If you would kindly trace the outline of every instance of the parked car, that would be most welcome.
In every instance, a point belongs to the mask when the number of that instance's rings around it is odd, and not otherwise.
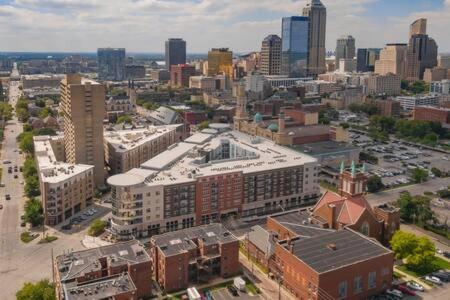
[[[0,204],[0,209],[3,209],[3,206],[4,205]]]
[[[389,296],[390,295],[400,298],[403,298],[403,293],[400,291],[396,289],[387,289],[386,292]]]
[[[14,176],[14,179],[17,179],[18,177],[18,175],[16,173]]]
[[[434,276],[431,276],[427,275],[426,277],[425,275],[425,280],[429,281],[436,284],[441,285],[442,283],[442,281],[438,278]]]
[[[444,251],[443,254],[446,258],[450,258],[450,252],[448,251]]]
[[[1,182],[3,183],[0,183],[0,187],[5,187],[5,183]]]
[[[229,285],[228,287],[227,285],[227,288],[230,294],[235,297],[239,296],[239,294],[237,290],[233,285]]]
[[[433,276],[439,279],[443,282],[449,282],[450,280],[450,276],[447,274],[443,272],[435,272],[431,274]]]
[[[405,285],[399,285],[395,288],[400,291],[404,294],[411,296],[415,296],[417,294],[414,291]]]
[[[418,283],[413,281],[410,281],[406,283],[406,286],[410,288],[411,289],[418,291],[424,291],[424,287]]]
[[[62,230],[69,230],[73,227],[69,224],[65,224],[67,225],[63,225],[62,228],[61,226]]]
[[[22,221],[20,224],[21,227],[25,227],[26,226],[26,222]]]
[[[6,194],[5,197],[6,200],[10,200],[11,198],[12,197],[8,194]]]

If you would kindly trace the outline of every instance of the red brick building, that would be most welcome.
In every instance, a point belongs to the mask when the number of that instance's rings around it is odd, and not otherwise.
[[[107,246],[75,252],[70,252],[56,257],[54,263],[54,270],[57,295],[57,299],[62,300],[66,300],[77,299],[77,300],[98,298],[99,299],[116,299],[121,300],[138,299],[151,296],[151,288],[150,257],[142,245],[136,239],[128,242],[115,244]]]
[[[172,65],[170,71],[170,85],[176,87],[189,87],[189,79],[190,77],[195,75],[195,66],[184,64],[180,64],[178,65]]]
[[[413,119],[415,120],[426,121],[434,121],[439,122],[444,125],[446,124],[450,124],[450,108],[439,107],[427,106],[416,106],[413,110]]]
[[[216,223],[163,234],[151,237],[151,250],[152,274],[154,279],[164,291],[170,292],[188,288],[191,284],[199,282],[204,282],[216,277],[229,277],[238,274],[240,270],[239,257],[239,241],[227,230],[220,224]]]

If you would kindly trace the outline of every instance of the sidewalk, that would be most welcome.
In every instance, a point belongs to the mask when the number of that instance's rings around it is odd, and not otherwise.
[[[89,249],[90,248],[95,248],[103,246],[111,245],[112,243],[105,241],[98,237],[94,237],[86,235],[81,242],[83,246]]]

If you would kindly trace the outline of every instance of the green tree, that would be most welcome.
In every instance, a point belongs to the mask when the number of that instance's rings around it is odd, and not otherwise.
[[[432,167],[431,172],[437,177],[443,177],[443,172],[439,169],[435,167]]]
[[[56,300],[56,297],[54,284],[50,283],[48,279],[45,279],[33,284],[29,282],[25,283],[22,287],[16,294],[16,299],[19,300]]]
[[[55,113],[52,109],[48,107],[45,107],[41,109],[39,113],[39,118],[42,118],[43,119],[49,116],[54,116],[55,114]]]
[[[30,198],[36,197],[40,195],[40,191],[39,182],[38,176],[31,176],[26,178],[25,187],[24,185],[24,190],[27,196]]]
[[[88,234],[92,236],[97,236],[103,233],[107,224],[106,221],[101,220],[99,219],[95,219],[90,225],[88,230]]]
[[[7,120],[5,121],[11,120],[12,116],[12,113],[13,109],[11,105],[7,103],[3,102],[0,102],[0,118],[3,120]]]
[[[43,221],[44,221],[43,210],[42,206],[39,200],[32,198],[34,199],[29,199],[25,204],[25,220],[31,224],[33,226],[37,226],[42,225]]]
[[[56,131],[52,128],[50,128],[44,127],[46,128],[42,128],[33,130],[33,135],[35,136],[48,135],[52,136],[56,135]]]
[[[123,123],[130,124],[132,123],[132,119],[131,116],[127,115],[122,115],[124,116],[121,116],[117,119],[116,124],[121,124]]]
[[[424,237],[418,237],[414,234],[401,231],[397,231],[393,236],[390,242],[391,246],[396,258],[399,259],[405,260],[408,268],[418,271],[424,271],[429,270],[433,268],[433,262],[435,258],[435,246],[428,238]]]
[[[23,122],[26,122],[28,120],[29,116],[29,114],[28,109],[24,108],[16,108],[16,114],[19,120]]]
[[[24,134],[23,132],[19,138],[19,148],[23,151],[29,154],[33,154],[34,152],[34,151],[33,132],[26,132]]]
[[[369,177],[367,181],[367,188],[368,192],[373,193],[380,191],[384,186],[380,177],[376,175],[372,175],[374,176]]]
[[[340,123],[340,125],[343,129],[347,129],[351,127],[350,126],[347,122],[342,122],[344,123]]]
[[[408,222],[412,222],[417,223],[420,225],[424,225],[428,222],[435,220],[435,215],[431,207],[431,202],[430,198],[423,196],[419,195],[413,196],[408,192],[402,192],[396,204],[400,207],[400,217],[404,220]]]
[[[412,172],[411,176],[412,180],[416,183],[421,183],[427,181],[428,177],[428,171],[424,169],[419,168],[415,168]]]
[[[199,130],[201,130],[205,129],[209,127],[209,121],[206,120],[202,122],[197,126]]]
[[[36,176],[37,174],[37,170],[35,161],[32,156],[28,156],[24,162],[23,167],[23,174],[24,178],[27,178],[31,176]]]
[[[35,105],[39,107],[44,108],[46,105],[45,101],[41,98],[39,98],[39,99],[35,101]]]

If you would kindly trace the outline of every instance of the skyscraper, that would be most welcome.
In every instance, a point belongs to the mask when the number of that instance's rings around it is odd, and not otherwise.
[[[179,38],[171,38],[165,42],[165,65],[166,69],[170,71],[172,65],[185,64],[186,64],[186,43],[183,39]]]
[[[104,163],[103,140],[103,121],[105,114],[105,94],[106,90],[105,86],[94,81],[82,77],[78,74],[71,74],[61,81],[61,109],[63,113],[64,123],[64,142],[66,162],[73,164],[85,164],[94,166],[94,181],[98,187],[104,183]]]
[[[335,59],[335,69],[339,69],[340,58],[341,59],[353,59],[355,56],[355,39],[350,35],[346,36],[344,36],[338,39],[337,41]]]
[[[97,53],[98,55],[98,76],[99,80],[120,81],[124,80],[125,76],[125,48],[99,48]]]
[[[425,69],[437,66],[437,62],[438,48],[436,42],[426,34],[427,20],[422,18],[417,20],[411,24],[409,42],[407,52],[407,57],[405,73],[405,79],[411,81],[422,79]]]
[[[326,72],[326,66],[325,62],[326,52],[326,47],[325,43],[326,35],[326,19],[327,15],[326,8],[320,0],[311,0],[303,9],[303,16],[309,17],[309,40],[308,63],[308,73],[313,76],[316,75],[321,74]]]
[[[261,70],[262,74],[267,75],[281,75],[281,63],[282,43],[282,39],[277,35],[269,35],[263,40],[261,50]]]
[[[387,75],[385,74],[392,73],[398,75],[402,78],[404,78],[405,65],[407,50],[407,44],[400,44],[387,44],[386,47],[381,50],[379,60],[376,61],[375,66],[375,73],[382,75]]]
[[[282,19],[282,67],[281,74],[293,77],[306,77],[308,74],[308,39],[309,21],[308,17],[300,16],[295,16],[291,17],[286,17]]]
[[[357,72],[373,72],[375,69],[375,63],[379,58],[381,49],[377,48],[362,48],[357,50]]]
[[[214,76],[220,74],[224,74],[228,76],[231,81],[233,77],[233,53],[227,48],[213,48],[208,53],[208,69],[207,76]]]

